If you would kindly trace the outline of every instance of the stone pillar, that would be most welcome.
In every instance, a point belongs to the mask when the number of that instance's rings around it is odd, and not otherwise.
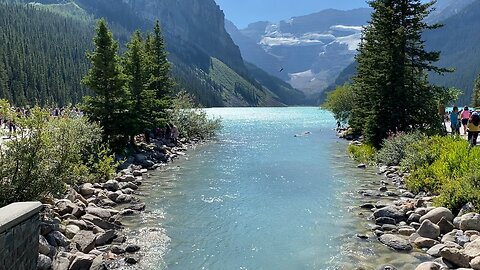
[[[0,209],[0,270],[34,270],[37,266],[39,239],[39,228],[40,222],[39,213],[43,207],[40,202],[20,202],[11,204]]]

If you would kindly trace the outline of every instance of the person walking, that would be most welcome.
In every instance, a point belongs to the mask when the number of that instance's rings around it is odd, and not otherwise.
[[[476,146],[477,142],[478,135],[480,131],[480,115],[476,112],[474,112],[471,117],[469,121],[467,126],[468,132],[468,140],[471,144],[472,146]]]
[[[452,112],[451,112],[449,117],[450,119],[451,131],[452,135],[459,135],[460,133],[460,126],[459,115],[459,111],[457,106],[454,106]]]
[[[471,114],[469,110],[468,106],[465,106],[461,114],[461,121],[463,126],[464,134],[465,136],[467,133],[467,128]]]

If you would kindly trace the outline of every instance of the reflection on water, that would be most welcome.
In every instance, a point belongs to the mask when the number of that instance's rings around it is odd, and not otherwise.
[[[382,180],[372,172],[359,170],[345,155],[346,142],[336,139],[333,129],[335,122],[329,113],[313,108],[230,108],[226,109],[210,109],[209,114],[222,117],[224,126],[217,142],[204,146],[190,152],[188,158],[154,174],[139,190],[146,195],[141,198],[147,204],[147,211],[140,216],[127,220],[130,240],[143,246],[141,263],[131,269],[354,269],[358,267],[373,269],[384,263],[394,264],[401,269],[412,269],[413,265],[404,265],[404,261],[411,261],[411,255],[391,253],[374,239],[362,240],[356,237],[357,233],[370,234],[367,221],[358,215],[359,196],[355,190],[363,184]]]

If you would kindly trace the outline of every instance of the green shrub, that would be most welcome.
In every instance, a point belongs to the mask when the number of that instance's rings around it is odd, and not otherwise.
[[[344,84],[346,85],[339,86],[333,91],[327,94],[326,100],[321,106],[325,109],[331,111],[336,119],[344,123],[348,123],[350,119],[355,102],[354,103],[355,92],[353,86],[348,84]]]
[[[376,152],[375,148],[369,145],[363,144],[359,146],[353,145],[349,145],[347,150],[348,152],[356,161],[361,162],[367,164],[371,164],[375,163],[375,158]]]
[[[208,139],[214,137],[221,127],[221,119],[213,119],[209,118],[206,112],[195,104],[192,97],[187,92],[181,92],[172,100],[172,108],[167,112],[167,120],[176,125],[179,130],[181,136],[190,139]]]
[[[19,201],[40,200],[47,196],[60,196],[64,193],[66,184],[77,184],[89,181],[107,180],[114,174],[114,168],[113,157],[108,152],[101,142],[102,130],[97,124],[87,122],[86,118],[52,118],[47,110],[36,108],[32,109],[30,117],[26,118],[20,117],[10,111],[10,105],[5,101],[0,101],[1,113],[9,119],[15,119],[18,128],[11,140],[4,142],[0,151],[0,206]],[[99,152],[98,149],[105,149]]]
[[[400,165],[400,163],[404,157],[407,146],[415,143],[423,138],[423,135],[420,133],[409,133],[407,134],[398,134],[393,137],[384,140],[382,147],[377,154],[377,161],[388,166],[395,166]]]

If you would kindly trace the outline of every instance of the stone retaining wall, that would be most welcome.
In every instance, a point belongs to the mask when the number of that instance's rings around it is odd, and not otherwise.
[[[0,209],[0,270],[29,270],[36,269],[38,254],[39,230],[40,221],[39,217],[39,213],[42,208],[42,204],[38,202],[23,202],[19,203],[14,203]]]

